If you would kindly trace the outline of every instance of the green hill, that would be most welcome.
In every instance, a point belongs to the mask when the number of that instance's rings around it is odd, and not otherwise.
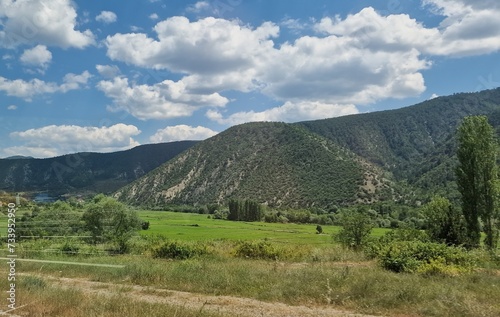
[[[138,180],[117,192],[116,197],[127,203],[154,206],[169,204],[198,203],[202,204],[225,201],[230,198],[251,199],[273,206],[291,206],[295,207],[314,206],[327,206],[333,204],[351,204],[361,199],[372,199],[375,195],[379,195],[384,187],[383,181],[375,168],[351,152],[318,135],[314,134],[299,126],[282,123],[268,123],[252,123],[236,126],[200,143]],[[367,188],[363,194],[362,188],[376,179],[380,179],[374,187]]]
[[[454,184],[455,149],[455,131],[462,118],[468,115],[487,115],[494,126],[500,129],[500,88],[476,93],[463,93],[450,96],[436,98],[413,106],[394,110],[362,114],[329,119],[298,123],[313,132],[323,136],[342,146],[347,148],[365,159],[389,172],[394,176],[394,180],[407,182],[421,196],[438,192],[453,197],[457,195]]]
[[[42,159],[26,158],[28,157],[0,159],[0,190],[12,192],[49,191],[55,195],[71,192],[113,192],[128,183],[140,177],[195,144],[194,140],[178,142],[142,145],[129,150],[111,153],[79,153],[52,158]]]
[[[476,93],[467,93],[433,99],[407,108],[292,124],[278,123],[251,123],[233,127],[216,136],[202,142],[117,192],[116,196],[122,200],[135,205],[160,206],[167,204],[201,204],[225,201],[230,198],[251,199],[274,206],[291,206],[296,207],[341,205],[390,199],[413,203],[437,193],[453,198],[458,195],[454,186],[455,147],[455,131],[462,118],[468,115],[487,114],[493,124],[500,129],[500,88]]]

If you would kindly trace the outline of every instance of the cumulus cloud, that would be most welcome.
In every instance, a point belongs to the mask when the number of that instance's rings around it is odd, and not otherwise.
[[[254,59],[267,53],[267,49],[273,46],[272,41],[266,41],[271,37],[276,36],[278,32],[278,27],[268,22],[254,30],[240,25],[235,21],[231,21],[209,17],[192,23],[186,17],[172,17],[159,23],[154,28],[159,40],[153,39],[142,33],[118,34],[108,36],[105,42],[108,49],[107,54],[111,59],[122,61],[139,66],[158,69],[168,69],[183,73],[203,73],[207,74],[220,73],[248,68]],[[254,54],[259,54],[255,58]]]
[[[111,79],[118,76],[120,73],[120,69],[115,65],[96,65],[96,69],[101,76],[108,79]]]
[[[167,87],[182,84],[182,94],[186,94],[185,104],[161,94],[156,86],[129,87],[136,93],[129,93],[129,97],[111,97],[117,105],[143,120],[152,117],[136,109],[158,110],[156,116],[163,113],[163,118],[192,114],[196,107],[191,102],[191,96],[219,96],[227,91],[260,92],[284,105],[261,112],[242,111],[224,118],[225,111],[210,109],[206,116],[220,123],[230,124],[247,120],[273,120],[290,121],[316,118],[322,115],[334,115],[357,112],[357,107],[389,98],[403,98],[416,96],[424,92],[426,88],[422,71],[431,68],[433,56],[462,56],[488,53],[500,50],[500,5],[493,0],[423,0],[424,5],[444,18],[439,27],[428,27],[406,14],[382,14],[370,7],[344,17],[336,16],[310,22],[307,26],[316,31],[315,35],[299,37],[295,40],[279,44],[274,42],[280,33],[279,26],[270,22],[254,27],[234,21],[210,17],[193,21],[183,17],[172,17],[158,23],[154,26],[155,37],[142,33],[116,34],[106,38],[107,55],[112,59],[145,68],[166,70],[184,76],[177,82],[167,83]],[[286,19],[281,22],[282,27],[299,30],[306,25],[297,20]],[[201,1],[190,8],[193,12],[204,8],[208,3]],[[320,108],[324,113],[300,112],[308,107]],[[147,104],[143,101],[153,97],[154,101]],[[227,102],[218,102],[219,107],[225,106]]]
[[[208,128],[200,126],[194,127],[186,125],[177,125],[175,126],[170,126],[163,129],[159,129],[155,134],[150,137],[150,141],[154,143],[169,142],[185,140],[203,140],[213,136],[219,133]]]
[[[33,48],[24,50],[23,54],[21,55],[20,60],[24,65],[38,67],[42,70],[48,69],[47,68],[52,59],[52,55],[45,45],[38,45]]]
[[[6,108],[9,110],[17,110],[17,106],[15,105],[10,105]]]
[[[72,1],[68,0],[44,0],[46,1],[32,0],[17,1],[11,0],[0,1],[0,17],[3,27],[0,31],[0,46],[12,48],[22,45],[37,44],[58,46],[64,48],[74,47],[78,48],[82,48],[95,43],[94,36],[90,30],[80,31],[76,30],[76,20],[77,14]]]
[[[108,152],[129,149],[140,144],[132,138],[141,132],[138,128],[132,125],[118,124],[108,127],[86,127],[71,125],[52,125],[24,131],[13,132],[9,135],[14,140],[25,143],[23,145],[4,149],[4,155],[26,155],[38,157],[50,157],[68,153],[85,152]]]
[[[101,11],[101,13],[100,14],[96,16],[96,21],[106,24],[109,24],[117,21],[117,16],[114,12],[108,11]]]
[[[159,18],[158,14],[154,13],[150,15],[149,14],[149,18],[152,20],[157,20]]]
[[[27,81],[19,79],[11,80],[0,76],[0,91],[4,92],[9,96],[18,97],[30,102],[34,96],[46,94],[51,94],[59,92],[61,93],[65,93],[71,90],[79,89],[86,85],[88,80],[92,75],[87,71],[82,72],[84,73],[78,75],[69,73],[63,78],[63,83],[59,85],[53,82],[46,82],[37,78]]]
[[[196,110],[201,107],[208,106],[213,106],[218,107],[226,105],[228,99],[216,93],[206,95],[202,94],[194,94],[187,91],[185,84],[181,81],[174,82],[169,79],[153,85],[145,85],[129,84],[128,79],[126,78],[115,77],[112,81],[100,81],[97,86],[105,95],[113,100],[113,106],[108,109],[112,111],[125,111],[142,120],[151,119],[162,119],[189,116]]]
[[[355,114],[359,112],[356,106],[343,104],[342,105],[321,103],[322,102],[300,102],[296,103],[292,102],[287,102],[281,106],[276,107],[259,112],[252,111],[235,113],[225,118],[222,113],[214,110],[208,110],[206,116],[210,119],[220,124],[229,125],[233,125],[255,121],[274,121],[293,122],[329,118],[351,114]]]

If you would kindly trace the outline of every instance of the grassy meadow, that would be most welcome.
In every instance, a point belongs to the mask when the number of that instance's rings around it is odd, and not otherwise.
[[[170,239],[190,241],[225,240],[253,240],[266,239],[274,243],[294,245],[331,246],[332,242],[332,235],[339,231],[341,227],[328,225],[322,225],[323,234],[316,234],[316,225],[311,224],[249,222],[238,222],[216,219],[210,219],[207,215],[201,214],[142,210],[138,212],[141,219],[150,222],[151,226],[147,231],[142,231],[140,235],[149,235],[160,234]],[[376,228],[372,232],[373,237],[382,236],[388,229]]]
[[[207,309],[204,305],[197,308],[169,303],[168,298],[161,302],[143,301],[131,296],[142,296],[147,300],[164,290],[190,292],[206,296],[233,296],[258,300],[267,303],[284,303],[288,305],[302,305],[317,309],[332,308],[353,312],[384,316],[487,316],[500,316],[500,259],[493,261],[485,251],[474,251],[481,264],[474,270],[464,274],[451,275],[394,273],[381,268],[377,261],[369,259],[364,253],[345,249],[333,241],[332,234],[338,232],[339,227],[323,225],[323,234],[316,234],[316,225],[254,222],[250,223],[211,219],[205,215],[142,210],[137,212],[142,220],[150,222],[150,229],[141,231],[130,242],[130,253],[121,255],[107,255],[105,245],[81,246],[76,254],[57,252],[65,242],[55,239],[41,239],[34,241],[24,241],[18,244],[17,253],[21,257],[84,263],[123,265],[123,268],[70,265],[59,263],[38,263],[19,260],[16,264],[18,306],[27,305],[16,310],[18,316],[166,316],[250,316]],[[175,241],[180,246],[202,248],[204,252],[184,260],[155,258],[152,249],[166,241]],[[279,257],[272,259],[242,257],[235,254],[241,242],[265,241]],[[77,288],[66,289],[54,282],[59,278],[84,279],[89,281],[118,284],[118,291],[112,291],[104,284],[85,291]],[[388,230],[374,229],[373,237],[382,236]],[[8,284],[6,278],[0,278],[0,287],[7,290]],[[0,275],[7,276],[8,265],[1,265]],[[140,292],[132,289],[133,284],[147,289]],[[122,300],[128,295],[131,300]],[[78,241],[70,241],[74,246]]]

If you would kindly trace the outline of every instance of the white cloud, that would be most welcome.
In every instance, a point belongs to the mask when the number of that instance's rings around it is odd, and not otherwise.
[[[190,5],[187,9],[188,12],[200,13],[202,11],[210,9],[211,7],[210,3],[206,1],[199,1],[194,4],[195,5]]]
[[[240,73],[246,73],[254,68],[262,60],[268,59],[268,54],[274,43],[268,39],[278,35],[278,27],[268,22],[255,29],[240,25],[235,21],[231,21],[209,17],[192,23],[186,17],[172,17],[157,24],[154,28],[159,40],[153,39],[142,33],[119,34],[108,36],[105,42],[108,49],[106,54],[113,60],[117,60],[138,66],[157,69],[168,69],[175,72],[193,74],[206,77],[206,82],[214,75],[223,78],[226,74],[233,83],[233,77]],[[251,85],[252,78],[243,78],[239,77],[242,84],[238,84],[238,87]]]
[[[33,66],[38,67],[42,70],[46,70],[48,66],[52,59],[52,55],[45,45],[38,45],[31,49],[26,49],[20,57],[20,61],[24,64],[28,66]]]
[[[15,105],[10,105],[6,108],[9,110],[17,110],[17,106]]]
[[[214,110],[207,111],[206,116],[210,119],[220,124],[229,125],[234,125],[247,122],[262,121],[276,121],[293,122],[328,118],[359,113],[358,109],[353,105],[341,104],[343,105],[331,104],[327,104],[319,102],[300,102],[296,103],[292,102],[286,102],[284,105],[259,112],[250,111],[246,112],[238,112],[233,114],[226,118],[221,113]]]
[[[4,91],[7,95],[21,98],[27,101],[31,101],[33,97],[37,95],[50,94],[60,92],[64,93],[73,90],[80,89],[81,87],[86,85],[88,80],[91,76],[88,71],[84,71],[81,75],[77,75],[70,73],[66,75],[63,80],[63,84],[59,85],[53,82],[46,82],[36,78],[28,81],[20,80],[22,79],[10,80],[0,76],[0,91]]]
[[[186,125],[178,125],[176,126],[170,126],[163,129],[159,129],[155,134],[150,137],[150,141],[154,143],[167,142],[179,141],[184,140],[203,140],[213,136],[219,133],[208,128],[200,126],[194,127]]]
[[[429,98],[429,100],[432,99],[439,97],[440,96],[435,93],[433,93]]]
[[[131,26],[130,27],[131,31],[135,32],[139,32],[143,30],[143,28],[138,26],[133,25]]]
[[[120,73],[120,69],[115,65],[96,65],[96,69],[102,77],[109,79],[111,79],[118,76]]]
[[[88,71],[84,71],[84,72],[80,74],[76,74],[70,73],[66,74],[63,79],[64,83],[59,87],[61,92],[66,92],[70,90],[74,90],[79,89],[86,86],[88,82],[88,81],[92,76]]]
[[[406,14],[397,14],[386,16],[381,16],[371,7],[365,8],[358,13],[349,16],[343,20],[338,17],[333,18],[325,17],[314,27],[317,31],[342,37],[351,40],[361,47],[378,51],[417,49],[420,53],[432,55],[457,56],[475,55],[491,53],[500,49],[500,19],[496,18],[500,15],[499,5],[485,5],[489,0],[478,1],[474,2],[463,0],[424,0],[423,3],[433,9],[435,13],[445,16],[438,28],[427,28]]]
[[[288,29],[292,31],[293,33],[298,34],[302,31],[310,27],[310,25],[301,21],[300,20],[300,19],[285,18],[280,22],[280,26],[281,26]]]
[[[12,132],[9,136],[13,139],[24,143],[23,145],[4,149],[3,154],[7,156],[12,155],[29,155],[37,157],[49,157],[68,153],[85,152],[108,152],[129,149],[140,144],[132,138],[141,132],[138,128],[132,125],[117,124],[109,127],[84,127],[72,125],[51,125],[40,128],[17,132]]]
[[[226,105],[228,99],[216,93],[206,95],[189,93],[186,89],[185,84],[181,81],[174,82],[169,79],[153,85],[143,85],[129,84],[128,79],[126,78],[115,77],[113,81],[100,81],[96,87],[105,93],[105,95],[113,100],[114,107],[110,107],[109,110],[114,111],[118,111],[123,110],[142,120],[151,119],[162,119],[189,116],[198,108],[207,106],[218,107]]]
[[[94,36],[90,30],[81,31],[75,30],[77,14],[72,1],[68,0],[26,0],[20,1],[8,0],[4,0],[0,2],[0,17],[3,27],[0,31],[0,46],[11,48],[21,45],[37,44],[58,46],[64,48],[73,47],[82,48],[95,43]]]
[[[150,15],[149,14],[149,18],[152,20],[157,20],[159,18],[158,14],[154,13]]]
[[[424,4],[445,17],[439,27],[430,28],[406,14],[394,14],[382,15],[370,7],[345,17],[326,17],[317,22],[313,21],[306,25],[297,20],[285,19],[280,23],[284,27],[299,30],[307,26],[318,32],[315,36],[302,36],[293,41],[277,44],[273,41],[279,34],[279,27],[268,21],[256,28],[233,21],[210,17],[191,22],[186,17],[172,17],[158,23],[154,28],[156,38],[143,33],[116,34],[106,38],[107,55],[113,60],[151,69],[163,69],[184,76],[175,85],[182,83],[183,93],[189,95],[215,95],[232,90],[243,92],[258,91],[275,100],[282,102],[283,106],[260,112],[242,111],[224,118],[225,111],[208,110],[208,115],[211,119],[228,124],[234,122],[253,120],[301,120],[303,116],[292,114],[313,105],[327,115],[356,112],[355,107],[370,104],[389,98],[403,98],[416,96],[425,91],[426,87],[422,71],[433,66],[431,60],[434,56],[460,56],[489,53],[500,49],[500,5],[492,0],[475,1],[469,0],[424,0]],[[190,103],[180,106],[177,100],[161,97],[151,104],[162,104],[163,114],[167,109],[183,110],[181,115],[190,115],[196,109]],[[127,111],[143,119],[152,117],[136,110],[151,108],[142,101]],[[206,8],[210,4],[201,1],[190,10]],[[153,85],[146,90],[158,90]],[[163,117],[172,117],[176,115],[164,114]],[[314,110],[310,116],[317,118]],[[170,102],[167,107],[163,98]],[[225,106],[222,101],[216,106]]]
[[[105,24],[109,24],[117,21],[117,16],[114,12],[108,11],[101,11],[101,13],[100,14],[96,16],[96,21],[101,22]]]

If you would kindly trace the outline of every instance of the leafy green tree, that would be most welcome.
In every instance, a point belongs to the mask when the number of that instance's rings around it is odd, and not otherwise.
[[[120,252],[126,252],[128,239],[132,236],[135,231],[140,228],[141,222],[136,213],[125,205],[112,198],[101,195],[94,197],[93,202],[86,207],[82,217],[87,231],[89,231],[92,237],[91,239],[92,243],[107,242],[113,242],[117,244]]]
[[[469,247],[478,247],[480,243],[480,218],[483,223],[483,228],[486,234],[485,243],[488,248],[495,248],[498,240],[498,229],[495,224],[498,220],[498,213],[496,212],[497,190],[496,186],[497,180],[497,169],[496,160],[497,144],[494,135],[494,130],[488,122],[486,116],[470,116],[463,119],[462,123],[458,129],[458,146],[457,155],[459,163],[456,169],[457,183],[459,191],[461,195],[462,206],[462,210],[466,223],[467,238]]]
[[[358,250],[366,243],[369,237],[373,227],[373,222],[371,218],[367,212],[361,209],[353,211],[349,211],[341,216],[341,221],[342,229],[334,236],[335,240],[342,244],[344,246]]]
[[[251,200],[247,200],[243,201],[233,199],[228,202],[229,212],[227,219],[235,221],[260,221],[263,215],[262,206],[256,202]]]
[[[460,211],[455,208],[448,199],[436,195],[431,201],[422,208],[423,214],[425,218],[426,232],[433,241],[450,245],[460,245],[466,242],[464,234],[465,228],[463,217]]]

